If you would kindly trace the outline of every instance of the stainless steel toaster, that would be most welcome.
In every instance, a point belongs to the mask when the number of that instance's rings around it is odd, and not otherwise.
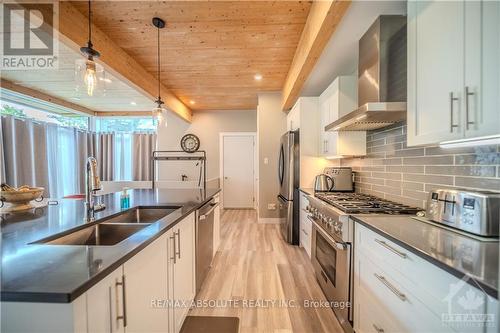
[[[499,237],[500,193],[484,191],[477,191],[441,189],[429,192],[426,215],[430,220],[471,233],[482,236],[493,237]]]
[[[354,190],[353,181],[353,175],[352,168],[348,167],[329,167],[324,169],[324,174],[332,178],[333,182],[333,186],[331,187],[330,191],[336,191],[351,192]]]

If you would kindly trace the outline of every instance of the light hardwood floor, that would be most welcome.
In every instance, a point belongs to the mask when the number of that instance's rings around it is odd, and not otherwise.
[[[240,333],[253,332],[343,332],[331,309],[303,307],[304,300],[325,300],[321,290],[315,279],[311,263],[304,250],[296,246],[287,245],[280,237],[278,225],[258,224],[255,210],[227,210],[222,213],[221,224],[221,243],[210,271],[197,297],[198,300],[219,300],[220,307],[196,307],[190,311],[190,315],[236,316],[240,318]],[[262,300],[262,306],[267,300],[280,301],[292,301],[293,307],[287,307],[282,304],[266,307],[254,307],[248,302]],[[235,300],[234,306],[223,306],[227,300]]]

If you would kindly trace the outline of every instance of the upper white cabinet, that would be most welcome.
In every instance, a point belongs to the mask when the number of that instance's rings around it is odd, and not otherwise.
[[[500,112],[498,112],[500,97],[500,3],[492,1],[408,1],[408,145],[417,145],[434,144],[445,141],[493,135],[500,133]]]
[[[292,108],[287,115],[286,122],[287,120],[287,131],[294,131],[300,128],[300,98],[295,105]]]
[[[319,155],[326,157],[359,156],[366,155],[366,131],[361,131],[338,132],[332,131],[325,131],[325,126],[345,115],[353,111],[357,108],[357,78],[354,76],[338,76],[332,83],[319,97],[320,118]]]

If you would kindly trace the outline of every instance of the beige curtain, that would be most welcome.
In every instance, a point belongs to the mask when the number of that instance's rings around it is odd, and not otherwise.
[[[44,187],[46,189],[46,193],[50,193],[48,175],[47,142],[47,124],[43,123],[36,123],[29,119],[20,119],[8,116],[1,116],[1,141],[2,181],[16,187],[24,185]]]
[[[76,150],[77,166],[76,170],[80,193],[84,193],[85,189],[85,177],[80,175],[85,175],[86,169],[86,164],[88,157],[92,157],[96,156],[97,152],[97,134],[89,132],[86,132],[74,129],[75,140],[77,149]]]
[[[63,127],[53,124],[8,116],[2,116],[0,130],[0,159],[1,165],[0,169],[1,181],[16,187],[23,185],[36,186],[45,188],[44,196],[55,198],[70,194],[84,193],[84,185],[85,164],[88,156],[94,156],[96,148],[96,138],[95,134],[73,128]]]
[[[115,133],[99,133],[98,136],[98,143],[97,156],[98,164],[100,172],[100,179],[104,181],[110,181],[114,180],[114,155]]]
[[[155,150],[157,137],[155,133],[133,133],[132,136],[132,180],[137,181],[148,181],[153,179],[151,172],[151,153]]]

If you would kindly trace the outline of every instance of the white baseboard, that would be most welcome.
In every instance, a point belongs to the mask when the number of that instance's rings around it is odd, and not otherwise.
[[[259,216],[258,221],[258,223],[267,224],[279,224],[280,222],[280,218],[260,218]]]

